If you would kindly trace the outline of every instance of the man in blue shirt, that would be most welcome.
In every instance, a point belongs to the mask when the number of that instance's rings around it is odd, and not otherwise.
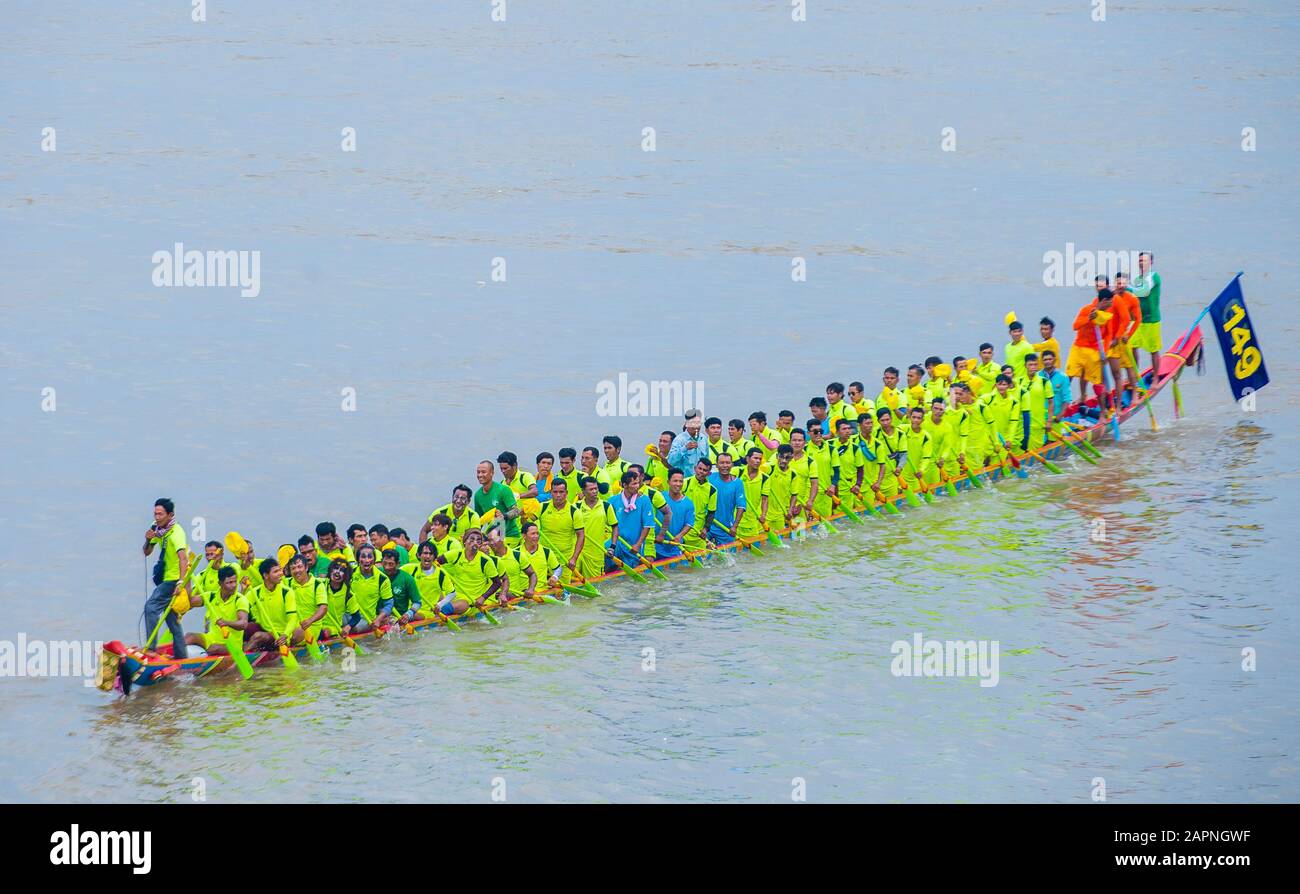
[[[711,539],[720,544],[729,543],[736,539],[738,525],[746,510],[746,502],[742,481],[737,477],[732,476],[732,460],[729,454],[719,453],[717,468],[709,477],[717,492],[717,509],[710,532]]]
[[[686,412],[685,430],[676,436],[667,455],[660,457],[668,468],[693,469],[699,460],[710,458],[707,442],[700,434],[702,423],[702,412],[696,408]]]
[[[671,468],[668,475],[668,486],[667,503],[670,513],[667,523],[659,532],[659,538],[656,543],[656,553],[661,558],[671,558],[682,554],[681,544],[695,523],[695,509],[693,501],[683,494],[685,476],[681,469]]]
[[[1039,372],[1040,376],[1046,379],[1052,391],[1052,396],[1048,406],[1049,426],[1054,423],[1063,415],[1065,408],[1070,402],[1070,394],[1069,379],[1057,367],[1057,358],[1053,350],[1047,349],[1042,352],[1042,368]]]
[[[654,515],[650,497],[638,493],[639,477],[636,471],[629,469],[620,476],[621,490],[607,500],[618,521],[616,532],[618,539],[613,545],[616,558],[635,569],[643,563],[642,552],[645,539],[654,528]]]

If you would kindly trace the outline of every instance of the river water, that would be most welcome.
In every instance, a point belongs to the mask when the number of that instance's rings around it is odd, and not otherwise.
[[[1300,794],[1295,639],[1300,634],[1286,530],[1297,508],[1296,286],[1298,16],[1290,3],[1168,3],[1152,9],[1112,5],[1102,23],[1081,3],[812,4],[803,23],[782,3],[509,3],[506,22],[492,22],[490,4],[210,4],[202,24],[182,4],[116,3],[111,9],[10,3],[0,13],[3,435],[0,640],[138,640],[147,570],[137,548],[159,494],[215,537],[235,527],[265,550],[320,521],[418,525],[483,456],[590,444],[619,432],[633,455],[672,419],[598,417],[594,388],[608,378],[704,381],[706,410],[727,417],[805,406],[832,379],[879,382],[879,369],[1004,341],[1004,313],[1069,321],[1087,290],[1044,286],[1044,252],[1154,249],[1165,282],[1164,331],[1169,342],[1239,269],[1273,381],[1250,413],[1233,405],[1213,346],[1205,378],[1183,378],[1184,419],[1160,396],[1157,434],[1139,417],[1097,468],[1066,460],[1064,476],[1034,475],[824,539],[639,585],[612,584],[601,601],[511,613],[503,624],[386,643],[356,663],[156,687],[121,700],[68,678],[0,679],[0,800],[293,800],[510,801],[788,801],[801,784],[809,801],[1089,801],[1102,788],[1111,801],[1295,801]],[[153,286],[153,254],[180,242],[190,249],[260,251],[260,292]],[[915,636],[999,642],[999,681],[893,676],[891,647]]]

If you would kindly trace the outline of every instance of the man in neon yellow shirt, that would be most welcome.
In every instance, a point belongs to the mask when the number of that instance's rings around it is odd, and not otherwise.
[[[1000,374],[1000,365],[993,361],[994,347],[991,343],[985,342],[980,345],[979,352],[979,361],[974,371],[974,376],[979,378],[983,384],[978,389],[981,395],[991,393],[993,388],[996,377]]]
[[[574,574],[580,572],[580,561],[584,550],[585,520],[579,503],[570,503],[568,497],[568,482],[563,478],[557,478],[552,484],[551,499],[542,506],[538,519],[539,527],[539,540],[544,534],[544,542],[553,550],[557,551],[557,558],[565,564],[561,579],[564,584],[570,583]]]
[[[243,638],[249,615],[249,604],[245,596],[238,592],[238,574],[233,564],[222,564],[215,575],[217,590],[208,596],[206,604],[196,592],[191,598],[192,606],[211,605],[212,612],[205,611],[207,630],[206,634],[185,634],[185,645],[195,645],[205,650],[209,656],[229,654],[231,649],[243,650]]]
[[[767,416],[763,410],[752,412],[748,418],[751,433],[750,446],[759,448],[763,455],[763,468],[768,471],[772,466],[772,459],[781,443],[778,432],[767,426]]]
[[[581,451],[580,460],[579,493],[585,493],[585,485],[581,479],[588,476],[597,482],[598,494],[602,500],[617,491],[618,487],[615,479],[610,479],[608,473],[603,469],[598,467],[598,452],[594,446],[587,446]]]
[[[816,463],[817,471],[818,492],[813,502],[813,509],[820,518],[827,518],[835,511],[832,490],[834,482],[834,470],[832,446],[830,440],[823,435],[820,425],[815,419],[809,419],[808,424],[809,441],[805,449],[810,458]],[[792,435],[792,446],[795,441]]]
[[[874,415],[875,406],[871,399],[865,395],[865,385],[860,381],[854,381],[848,384],[847,399],[853,408],[859,419],[865,415]]]
[[[934,462],[933,444],[924,427],[925,412],[920,406],[910,410],[908,427],[904,431],[904,448],[906,455],[902,463],[902,477],[905,485],[912,493],[919,493],[928,489],[937,479]]]
[[[536,478],[531,474],[520,469],[517,456],[509,451],[502,451],[496,459],[502,475],[502,483],[511,490],[523,517],[535,517],[540,505],[538,500],[539,490]]]
[[[301,643],[295,599],[289,584],[283,578],[283,571],[277,559],[269,556],[260,563],[259,568],[262,584],[249,593],[248,599],[254,620],[247,625],[245,636],[246,649],[251,651],[262,650]]]
[[[722,420],[715,416],[705,420],[706,443],[711,463],[716,466],[719,455],[726,454],[732,458],[733,463],[740,462],[743,455],[739,448],[724,440],[722,436]]]
[[[651,485],[661,490],[667,489],[669,467],[665,460],[676,436],[674,432],[667,430],[660,433],[657,446],[658,455],[647,457],[645,469]]]
[[[695,520],[691,530],[683,540],[683,544],[690,552],[707,549],[706,537],[711,528],[718,506],[717,490],[710,480],[712,464],[708,459],[700,459],[695,466],[693,476],[684,480],[682,492],[692,502]]]
[[[437,564],[436,550],[432,543],[426,541],[418,546],[416,551],[417,561],[403,568],[413,578],[420,596],[420,606],[418,617],[425,620],[438,618],[437,606],[455,591],[455,581],[448,569]]]
[[[457,590],[436,607],[442,615],[464,614],[472,606],[481,609],[490,608],[492,603],[508,585],[495,559],[486,549],[486,538],[479,529],[470,529],[462,540],[463,551],[458,556],[452,575],[457,584]]]
[[[611,539],[611,531],[617,528],[618,520],[613,509],[600,494],[598,481],[589,475],[582,479],[583,500],[579,507],[582,517],[585,536],[580,565],[582,578],[589,579],[601,577],[606,572],[606,560],[612,556],[612,551],[607,545]]]
[[[742,516],[737,526],[736,532],[738,537],[745,540],[751,540],[762,537],[768,526],[767,514],[770,495],[769,475],[761,470],[763,455],[761,448],[751,447],[746,456],[744,469],[740,476],[742,487],[744,491],[747,510]]]
[[[803,509],[798,500],[797,494],[799,479],[798,474],[789,466],[793,455],[793,447],[787,444],[783,444],[778,447],[775,466],[769,476],[768,485],[769,491],[768,500],[771,517],[769,524],[772,529],[789,528],[795,523],[795,519],[801,517]]]
[[[195,604],[193,597],[200,593],[204,593],[210,596],[216,593],[219,587],[218,575],[222,567],[230,567],[237,571],[238,567],[235,563],[224,561],[224,547],[222,543],[214,540],[205,543],[205,556],[207,564],[203,571],[197,572],[193,577],[193,582],[190,590],[192,595],[191,606],[198,607],[203,604],[201,600]]]
[[[531,562],[522,555],[520,548],[511,549],[507,546],[499,529],[495,528],[488,533],[488,548],[496,562],[499,570],[505,579],[504,591],[500,599],[522,597],[531,601],[535,596],[538,584],[538,576]]]
[[[807,450],[807,435],[803,429],[794,429],[791,433],[790,445],[792,449],[789,465],[790,470],[794,475],[793,494],[795,501],[795,510],[792,515],[792,521],[798,518],[808,518],[811,522],[814,511],[821,516],[820,507],[824,505],[828,514],[832,511],[829,499],[824,497],[819,463]]]
[[[893,413],[886,412],[877,414],[878,423],[872,450],[877,457],[878,467],[874,482],[868,482],[877,498],[882,501],[890,501],[899,494],[899,465],[906,450],[905,434],[895,425]]]
[[[833,471],[833,482],[832,495],[839,498],[843,510],[856,512],[862,508],[861,496],[864,473],[864,456],[859,447],[853,431],[853,422],[847,419],[839,419],[836,426],[836,440],[831,443],[831,460]]]
[[[1021,444],[1025,432],[1023,424],[1023,410],[1011,376],[1002,373],[995,381],[995,392],[983,403],[992,421],[992,443],[995,454],[1002,454],[1004,463],[1012,448],[1018,448]]]
[[[622,439],[616,435],[606,435],[602,440],[602,448],[607,461],[602,469],[611,485],[611,495],[616,488],[615,483],[621,481],[623,473],[629,468],[630,463],[621,457]]]
[[[523,541],[517,555],[521,562],[526,562],[532,569],[537,579],[539,588],[545,591],[558,589],[561,575],[562,563],[561,557],[541,543],[538,522],[528,521],[522,525]]]
[[[888,366],[883,372],[882,378],[883,388],[874,403],[875,412],[871,415],[875,416],[879,409],[883,406],[900,415],[906,412],[907,396],[899,386],[899,370],[893,366]]]
[[[740,457],[746,456],[750,448],[759,446],[756,442],[745,436],[745,423],[738,418],[728,421],[727,428],[729,445],[739,452]]]
[[[781,443],[790,443],[791,435],[794,428],[795,415],[793,411],[789,410],[782,410],[778,415],[776,426],[776,430],[778,438]]]
[[[447,517],[451,524],[450,529],[451,535],[460,541],[469,530],[480,526],[481,520],[477,512],[469,508],[473,493],[469,487],[460,483],[453,489],[452,502],[434,510],[420,529],[419,540],[424,541],[430,536],[434,517],[441,514]]]
[[[1027,446],[1037,450],[1046,443],[1046,425],[1054,390],[1038,372],[1039,363],[1037,354],[1031,352],[1025,356],[1025,367],[1026,379],[1020,384],[1019,395],[1025,424],[1022,442],[1015,442],[1018,448],[1023,449]]]
[[[842,419],[846,419],[852,423],[856,421],[857,414],[853,407],[844,401],[845,386],[839,381],[828,384],[826,388],[826,399],[828,406],[828,417],[832,432],[837,431],[838,422]]]
[[[930,437],[934,465],[932,478],[925,481],[931,485],[942,482],[949,473],[949,465],[956,466],[955,436],[952,421],[945,409],[945,401],[936,397],[931,404],[931,410],[923,422],[923,428]]]
[[[1025,379],[1024,356],[1034,351],[1033,345],[1024,338],[1023,324],[1016,320],[1009,324],[1009,333],[1010,341],[1004,348],[1004,363],[1011,365],[1014,371],[1014,380],[1017,384]]]
[[[978,474],[983,470],[986,460],[992,450],[991,420],[982,402],[976,402],[969,384],[959,383],[953,388],[956,399],[954,410],[954,430],[957,436],[956,446],[958,466],[963,473]]]
[[[312,575],[303,556],[297,553],[287,564],[289,575],[287,582],[292,591],[297,615],[297,627],[292,638],[297,642],[315,642],[318,638],[329,606],[326,583]]]

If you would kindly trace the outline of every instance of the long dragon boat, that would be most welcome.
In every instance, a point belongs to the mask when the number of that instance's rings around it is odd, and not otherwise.
[[[1063,426],[1056,439],[1032,452],[1012,453],[1017,471],[1064,457],[1078,448],[1079,442],[1098,442],[1119,436],[1118,427],[1142,412],[1166,386],[1173,386],[1176,414],[1181,415],[1181,400],[1176,383],[1186,368],[1200,360],[1204,340],[1198,324],[1175,340],[1173,349],[1161,355],[1160,370],[1146,369],[1140,379],[1141,389],[1124,391],[1123,406],[1107,414],[1093,397],[1077,407],[1077,426],[1067,435]],[[96,683],[104,691],[118,690],[128,694],[133,687],[155,685],[176,675],[199,676],[227,674],[234,666],[230,656],[203,656],[174,661],[167,646],[148,651],[116,641],[104,643]],[[443,617],[412,622],[399,630],[394,626],[351,636],[351,641],[372,642],[387,635],[413,635],[447,626]],[[957,492],[977,487],[970,478],[986,475],[991,482],[1011,474],[1002,463],[949,479]],[[311,648],[335,651],[353,647],[345,638],[337,637],[292,649],[295,658],[307,662]],[[687,553],[677,556],[646,564],[661,570],[691,568],[699,554]],[[707,552],[724,554],[750,549],[769,538],[767,533],[758,538],[725,544]],[[280,653],[272,651],[245,652],[254,668],[281,664]],[[530,601],[519,595],[489,608],[507,613]],[[588,580],[588,584],[617,581],[629,576],[626,570],[618,570]],[[795,540],[806,528],[790,528],[771,531],[778,539]],[[907,496],[902,493],[888,502],[900,512],[908,508]],[[480,613],[472,608],[451,618],[456,621],[474,621]],[[828,517],[831,522],[849,517],[850,512],[838,511]],[[932,487],[931,494],[948,497],[943,487]],[[851,521],[865,522],[862,510]],[[546,592],[561,593],[557,588]]]

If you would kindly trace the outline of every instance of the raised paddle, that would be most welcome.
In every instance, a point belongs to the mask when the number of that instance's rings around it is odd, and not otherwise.
[[[254,673],[252,667],[242,649],[242,642],[233,649],[228,641],[229,628],[216,624],[216,613],[212,603],[206,592],[200,591],[200,595],[207,611],[211,629],[219,633],[233,663],[245,680],[252,677]]]
[[[226,534],[224,540],[225,544],[231,551],[235,558],[240,559],[250,550],[249,545],[243,537],[236,531],[231,531]]]

